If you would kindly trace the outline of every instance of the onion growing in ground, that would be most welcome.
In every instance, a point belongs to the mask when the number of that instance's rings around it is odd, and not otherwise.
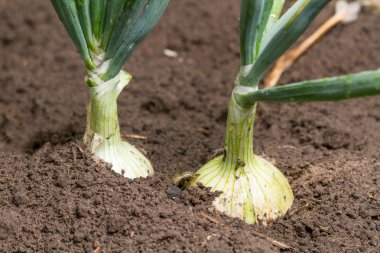
[[[135,49],[156,24],[167,6],[169,0],[111,0],[50,0],[70,36],[86,66],[87,72],[86,82],[88,86],[91,98],[88,108],[87,126],[84,138],[84,142],[90,151],[95,157],[112,164],[112,169],[128,178],[146,177],[153,174],[153,169],[148,159],[136,148],[121,138],[117,110],[117,99],[123,88],[127,86],[132,78],[130,74],[122,70],[123,65]]]
[[[235,81],[235,87],[229,104],[224,154],[211,160],[199,169],[188,183],[189,187],[197,187],[200,183],[214,191],[221,191],[220,195],[214,200],[213,204],[216,209],[230,216],[239,218],[250,224],[260,221],[264,223],[278,218],[286,214],[293,202],[294,197],[290,186],[287,180],[279,170],[267,160],[254,154],[253,143],[253,133],[257,102],[291,102],[332,101],[380,94],[380,70],[370,71],[342,76],[302,82],[264,89],[258,85],[266,72],[279,57],[284,54],[306,29],[315,17],[330,1],[326,0],[299,0],[280,18],[285,0],[241,0],[240,36],[241,44],[241,69]]]

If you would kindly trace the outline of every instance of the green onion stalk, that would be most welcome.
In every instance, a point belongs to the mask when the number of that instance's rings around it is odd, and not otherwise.
[[[301,35],[320,11],[331,1],[327,0],[298,0],[284,15],[280,17],[285,0],[241,0],[240,36],[241,44],[241,68],[235,82],[235,87],[229,102],[226,135],[224,149],[224,154],[213,159],[200,168],[189,181],[188,186],[195,187],[202,185],[220,193],[213,202],[213,206],[218,210],[230,216],[239,218],[250,224],[258,222],[265,224],[286,214],[292,205],[294,198],[291,187],[283,174],[273,165],[262,157],[255,155],[253,147],[253,133],[257,102],[291,102],[332,101],[380,94],[380,70],[368,71],[349,75],[302,82],[264,89],[259,86],[260,81],[265,73],[275,62]]]
[[[129,178],[146,177],[153,174],[153,169],[148,159],[136,148],[123,139],[120,133],[117,108],[117,100],[122,90],[130,83],[132,76],[121,68],[135,49],[154,27],[167,7],[169,0],[111,0],[51,0],[58,15],[74,43],[87,69],[86,82],[88,86],[90,95],[90,102],[88,108],[87,125],[84,137],[84,142],[90,152],[98,159],[112,164],[112,170]]]

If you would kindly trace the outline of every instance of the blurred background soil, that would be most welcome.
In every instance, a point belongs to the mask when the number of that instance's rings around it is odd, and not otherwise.
[[[128,62],[126,68],[134,77],[132,84],[121,95],[119,101],[119,115],[123,133],[143,135],[147,140],[129,139],[137,146],[146,151],[157,172],[155,176],[147,180],[130,181],[112,173],[106,165],[96,164],[78,146],[85,127],[88,95],[84,81],[84,67],[71,42],[47,0],[0,0],[0,252],[276,252],[280,249],[259,233],[290,246],[294,252],[378,252],[380,224],[379,186],[380,181],[380,101],[378,97],[335,103],[288,104],[259,104],[255,133],[255,152],[273,161],[289,180],[295,192],[295,205],[286,217],[267,226],[248,226],[237,220],[228,218],[213,211],[210,204],[212,196],[203,190],[176,192],[171,186],[171,177],[176,173],[187,170],[194,171],[207,161],[212,153],[223,146],[227,105],[239,64],[238,19],[240,2],[229,0],[190,0],[172,1],[161,22]],[[336,28],[306,54],[298,62],[282,79],[282,83],[378,68],[380,64],[380,17],[365,9],[356,23]],[[316,20],[312,27],[317,27],[333,13],[333,2]],[[176,51],[179,57],[171,58],[164,55],[165,48]]]

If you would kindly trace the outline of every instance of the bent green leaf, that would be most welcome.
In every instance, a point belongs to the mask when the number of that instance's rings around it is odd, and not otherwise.
[[[241,107],[249,107],[258,102],[277,102],[281,103],[290,102],[301,102],[324,101],[335,101],[368,96],[380,95],[380,69],[372,71],[368,71],[335,77],[306,81],[265,89],[263,89],[248,93],[239,93],[239,89],[237,88],[234,93],[235,98]]]

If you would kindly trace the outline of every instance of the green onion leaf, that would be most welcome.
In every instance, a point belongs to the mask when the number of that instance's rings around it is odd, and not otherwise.
[[[115,26],[111,36],[110,41],[113,41],[109,45],[105,51],[107,59],[112,59],[124,41],[127,37],[129,33],[133,28],[144,6],[144,1],[134,0],[126,1],[121,13],[118,21]]]
[[[103,21],[106,11],[107,4],[107,0],[91,0],[90,9],[91,7],[91,12],[92,30],[95,38],[99,41],[100,41],[100,39],[102,28]]]
[[[95,46],[93,42],[93,37],[91,21],[90,4],[90,0],[76,0],[76,3],[78,11],[78,15],[82,30],[83,30],[84,36],[86,40],[87,44],[92,51],[96,50]]]
[[[129,2],[129,3],[121,15],[121,17],[111,37],[111,42],[106,52],[106,59],[112,59],[107,73],[104,75],[104,79],[107,80],[115,76],[122,68],[125,62],[133,51],[152,29],[156,24],[166,8],[170,0],[146,0],[144,1],[136,0]]]
[[[248,75],[241,77],[240,84],[244,86],[256,86],[263,75],[276,60],[298,39],[307,28],[316,16],[331,0],[298,0],[278,21],[266,34],[263,39],[259,55],[257,60]]]
[[[265,29],[270,16],[274,1],[275,0],[241,0],[240,28],[241,57],[241,66],[249,65],[253,63],[259,51],[260,45],[263,35]]]
[[[78,16],[78,12],[75,0],[51,0],[52,4],[54,7],[60,19],[61,20],[70,36],[71,37],[88,69],[93,69],[94,65],[93,65],[87,45],[85,37],[83,32],[81,26]]]
[[[278,20],[281,14],[283,7],[285,3],[285,0],[275,0],[273,4],[271,12],[265,29],[264,34],[265,35],[272,27]]]
[[[104,51],[106,51],[109,44],[110,39],[115,27],[115,25],[118,21],[121,13],[122,13],[124,6],[124,4],[129,1],[123,0],[112,0],[107,3],[107,11],[106,16],[104,22],[104,27],[103,25],[104,30],[102,33],[101,46]]]
[[[300,82],[281,86],[244,93],[239,93],[238,88],[235,91],[234,96],[239,105],[243,107],[249,107],[258,102],[300,102],[323,101],[334,101],[355,98],[359,97],[379,95],[380,93],[380,69],[372,71],[368,71],[336,77]]]

